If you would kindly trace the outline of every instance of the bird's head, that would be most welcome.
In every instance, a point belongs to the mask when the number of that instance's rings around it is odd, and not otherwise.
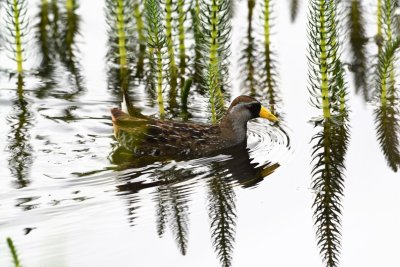
[[[266,108],[262,106],[260,102],[255,99],[251,97],[242,95],[235,98],[232,102],[230,106],[227,111],[227,116],[233,121],[239,123],[246,123],[250,120],[256,118],[264,118],[274,122],[278,121],[277,117],[276,117]]]

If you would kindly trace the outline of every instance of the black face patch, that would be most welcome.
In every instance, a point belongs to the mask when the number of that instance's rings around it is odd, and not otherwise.
[[[247,106],[249,110],[252,115],[253,118],[255,118],[259,117],[259,115],[261,108],[261,104],[258,102],[252,102],[247,105]]]

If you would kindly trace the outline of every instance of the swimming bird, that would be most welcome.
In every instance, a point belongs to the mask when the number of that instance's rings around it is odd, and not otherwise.
[[[252,119],[261,117],[274,122],[278,120],[268,109],[262,106],[260,102],[251,97],[242,95],[234,99],[224,116],[218,124],[207,124],[180,122],[165,120],[161,120],[145,116],[133,117],[116,108],[112,109],[111,113],[115,136],[121,146],[138,156],[173,157],[193,157],[209,155],[226,149],[238,146],[246,146],[247,140],[247,122]]]

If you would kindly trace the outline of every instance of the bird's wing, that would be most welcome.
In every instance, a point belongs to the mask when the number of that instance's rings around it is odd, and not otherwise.
[[[115,135],[120,144],[125,147],[140,154],[157,155],[178,155],[201,154],[209,148],[213,148],[220,143],[219,137],[220,131],[220,127],[208,125],[168,121],[164,121],[147,118],[138,118],[132,117],[125,113],[117,109],[112,109],[112,117]]]

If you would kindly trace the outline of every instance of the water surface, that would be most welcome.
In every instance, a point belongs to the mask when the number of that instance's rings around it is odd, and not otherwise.
[[[0,265],[11,266],[11,257],[6,246],[6,237],[12,237],[24,266],[221,266],[221,261],[231,262],[233,266],[322,266],[315,238],[311,205],[315,193],[310,189],[311,155],[310,139],[316,132],[309,119],[318,115],[310,106],[307,88],[306,33],[306,7],[302,6],[295,24],[290,24],[288,3],[281,1],[275,5],[275,48],[279,61],[280,80],[279,84],[285,117],[281,129],[261,119],[249,122],[248,139],[248,150],[220,156],[182,161],[155,162],[144,164],[136,162],[116,164],[112,160],[117,144],[114,138],[109,110],[120,105],[120,99],[110,87],[113,78],[108,70],[106,55],[108,50],[106,25],[103,2],[81,1],[76,13],[80,16],[80,33],[76,38],[76,68],[71,69],[59,62],[47,74],[28,73],[21,82],[16,76],[8,77],[14,62],[8,62],[4,50],[0,52],[1,63],[0,82],[0,143],[3,151],[0,155]],[[351,90],[351,140],[346,161],[345,195],[343,205],[343,230],[342,266],[399,266],[398,251],[400,212],[399,176],[388,168],[375,136],[372,108]],[[236,55],[246,30],[246,0],[237,4],[236,18],[233,22],[231,79],[234,97],[239,94],[240,81]],[[207,122],[206,99],[194,95],[199,101],[190,107],[192,121]],[[134,104],[148,115],[157,113],[157,107],[150,107],[148,96],[138,89]],[[37,66],[39,60],[31,47],[27,66]],[[38,11],[38,3],[29,4],[29,13],[35,21]]]

